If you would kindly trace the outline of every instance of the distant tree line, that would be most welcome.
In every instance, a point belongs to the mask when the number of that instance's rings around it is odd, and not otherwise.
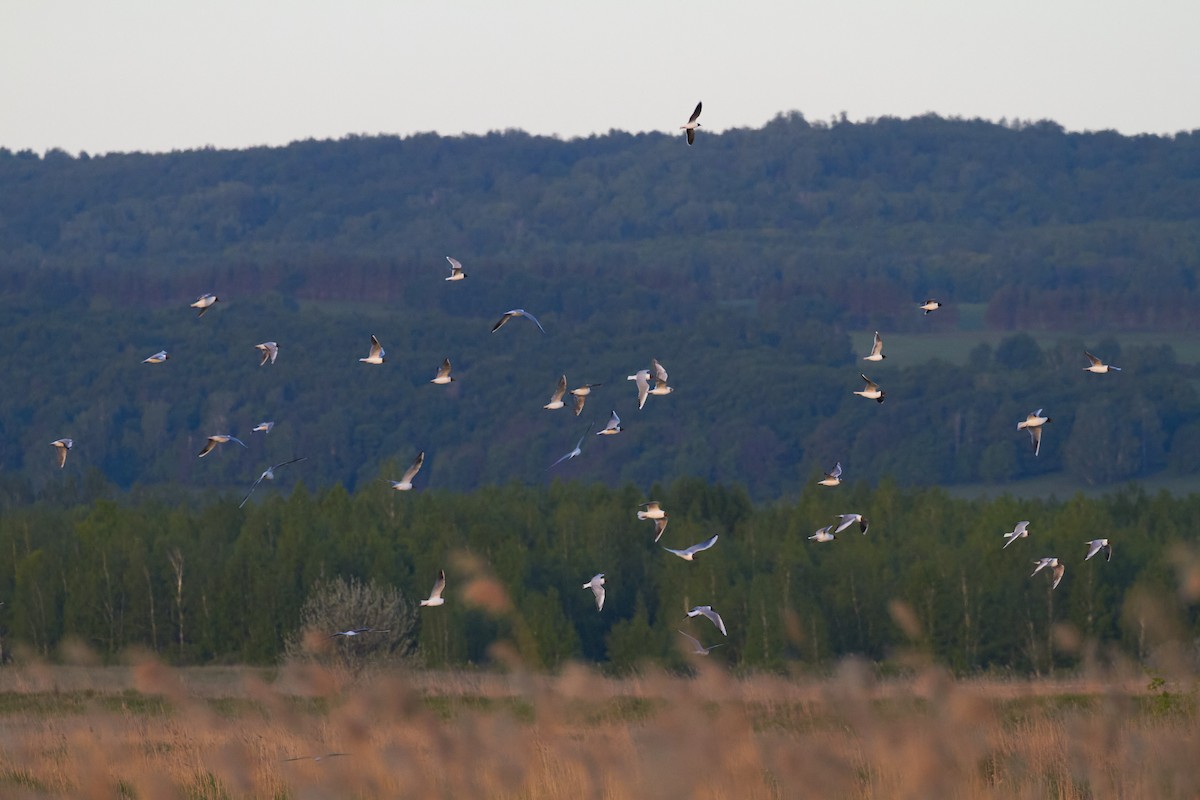
[[[59,506],[43,503],[7,511],[1,518],[0,621],[6,653],[21,645],[51,656],[65,639],[81,640],[108,658],[137,645],[178,663],[274,662],[307,624],[354,627],[387,619],[337,620],[306,604],[337,578],[398,591],[387,603],[409,625],[414,601],[426,595],[440,568],[448,572],[447,605],[418,611],[415,656],[429,666],[488,662],[495,642],[510,641],[529,664],[551,668],[577,658],[623,669],[645,660],[679,666],[678,628],[708,643],[729,642],[710,656],[747,669],[818,668],[850,653],[881,661],[915,649],[960,672],[996,669],[1045,672],[1090,658],[1154,659],[1171,650],[1186,655],[1197,633],[1195,585],[1200,555],[1189,540],[1200,521],[1200,497],[1150,496],[1134,487],[1096,499],[1024,502],[1010,498],[954,500],[939,489],[902,490],[891,483],[824,488],[811,482],[792,500],[755,506],[743,490],[687,478],[649,491],[573,483],[541,488],[496,485],[470,493],[304,490],[241,510],[227,501],[179,505],[152,499]],[[870,525],[865,536],[853,526],[829,544],[806,538],[846,512],[864,513]],[[639,502],[658,499],[671,516],[661,543],[653,543],[653,525],[635,518]],[[1045,573],[1030,577],[1034,559],[1057,555],[1067,567],[1057,590]],[[659,546],[684,547],[715,534],[719,541],[689,564]],[[725,618],[728,640],[703,618],[685,619],[687,608],[709,604]],[[607,574],[607,596],[602,612],[582,584],[598,571]],[[1088,539],[1110,538],[1115,556],[1084,561]],[[1002,533],[1029,519],[1031,535],[1004,550]]]

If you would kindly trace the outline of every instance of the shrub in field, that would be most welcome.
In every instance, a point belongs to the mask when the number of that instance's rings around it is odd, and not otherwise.
[[[392,586],[381,586],[372,581],[365,583],[356,578],[337,578],[315,582],[301,609],[299,628],[286,639],[284,651],[285,659],[339,663],[358,669],[370,663],[396,662],[409,659],[416,653],[418,626],[416,610],[399,589]],[[364,631],[355,635],[342,635],[349,631]]]

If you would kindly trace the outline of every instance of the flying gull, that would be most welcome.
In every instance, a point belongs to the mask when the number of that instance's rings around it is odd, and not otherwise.
[[[531,314],[523,309],[512,309],[504,314],[495,324],[491,330],[494,333],[507,323],[511,319],[515,317],[521,316],[525,317],[534,322],[542,333],[546,333],[540,322]]]
[[[1089,560],[1099,552],[1104,552],[1106,561],[1111,561],[1112,555],[1112,546],[1107,538],[1088,541],[1087,544],[1090,547],[1084,561]]]
[[[446,585],[446,578],[444,569],[441,569],[432,589],[429,598],[420,601],[420,606],[440,606],[444,604],[445,600],[442,595]]]
[[[247,447],[244,442],[230,434],[215,434],[207,437],[207,443],[197,457],[203,457],[207,455],[219,444],[223,444],[232,441],[237,443],[244,447]]]
[[[821,480],[817,482],[819,485],[830,486],[836,486],[840,484],[842,472],[842,466],[840,462],[836,462],[834,468]]]
[[[381,344],[375,335],[371,335],[371,345],[368,357],[358,359],[360,362],[377,365],[385,363],[385,351]]]
[[[1047,423],[1052,422],[1052,418],[1042,416],[1043,408],[1029,414],[1025,420],[1017,423],[1017,430],[1027,429],[1029,433],[1034,448],[1035,456],[1039,455],[1042,435],[1042,426]]]
[[[1098,358],[1093,355],[1089,352],[1085,351],[1085,355],[1091,364],[1083,370],[1098,374],[1104,374],[1110,371],[1121,371],[1121,368],[1111,365],[1105,364]]]
[[[688,561],[694,560],[694,556],[698,553],[711,548],[717,541],[719,535],[715,534],[712,537],[705,541],[691,546],[683,550],[678,550],[664,547],[664,549]]]
[[[833,533],[841,533],[852,525],[857,523],[861,533],[865,535],[869,527],[869,523],[863,515],[857,513],[839,514],[838,517],[839,521]]]
[[[937,299],[928,299],[918,307],[923,310],[925,315],[927,315],[934,311],[939,309],[942,305]]]
[[[880,389],[878,385],[866,377],[864,373],[859,376],[864,380],[866,385],[863,390],[853,392],[853,394],[874,400],[879,403],[884,402],[886,393]]]
[[[260,483],[264,480],[274,480],[274,471],[280,467],[295,463],[306,459],[306,457],[300,457],[271,466],[264,471],[254,483],[247,494],[238,506],[239,509],[243,507]]]
[[[436,372],[435,378],[430,381],[431,383],[441,385],[449,384],[455,380],[451,375],[451,363],[448,357],[446,358]]]
[[[544,409],[551,410],[556,410],[564,407],[563,398],[566,392],[566,380],[565,374],[561,376],[555,391],[552,395],[550,402],[543,406]]]
[[[1018,522],[1013,531],[1004,533],[1004,536],[1007,540],[1002,549],[1005,549],[1017,539],[1026,537],[1030,534],[1028,528],[1030,521],[1027,520]]]
[[[727,632],[726,627],[719,613],[715,611],[708,605],[697,606],[686,613],[689,618],[701,615],[710,620],[722,634],[727,636]]]
[[[143,360],[142,363],[151,364],[159,364],[163,363],[169,359],[169,355],[167,351],[161,349],[159,352]]]
[[[604,587],[605,581],[605,573],[597,573],[589,582],[582,585],[583,589],[591,589],[594,595],[598,611],[602,610],[605,598],[605,591]]]
[[[446,256],[446,260],[450,263],[451,275],[443,280],[450,281],[460,281],[466,278],[467,274],[463,270],[462,264],[457,260],[449,256]]]
[[[873,344],[869,355],[863,358],[862,360],[877,362],[887,358],[882,352],[883,342],[880,332],[876,331],[874,335]]]
[[[620,433],[623,429],[620,423],[620,419],[614,409],[609,420],[604,430],[598,431],[596,435],[614,435]]]
[[[710,651],[725,644],[726,643],[718,643],[708,647],[704,647],[698,639],[682,631],[677,629],[679,633],[691,642],[693,646],[692,654],[703,655],[708,655]]]
[[[260,363],[260,367],[267,364],[269,360],[273,365],[276,360],[278,352],[278,344],[273,341],[267,341],[254,346],[262,352],[262,359]]]
[[[830,542],[836,540],[836,535],[832,530],[834,526],[832,524],[818,530],[811,536],[807,538],[820,543]]]
[[[64,469],[68,451],[73,447],[73,439],[69,438],[63,438],[52,441],[50,444],[57,448],[58,466]]]
[[[591,430],[592,426],[590,423],[584,435],[578,441],[574,449],[558,459],[547,470],[551,469],[563,461],[575,458],[581,454],[581,449],[583,441]]]
[[[203,317],[204,315],[219,299],[215,294],[208,293],[198,297],[189,307],[200,309],[197,318]]]
[[[413,488],[412,480],[421,468],[425,458],[425,452],[421,451],[403,475],[400,481],[387,481],[391,486],[392,489],[399,491],[407,491]]]
[[[1065,572],[1065,565],[1061,564],[1057,557],[1046,557],[1034,562],[1036,566],[1031,576],[1035,575],[1044,568],[1052,568],[1053,580],[1052,589],[1057,588]]]
[[[686,131],[687,144],[690,146],[694,143],[696,129],[702,125],[697,120],[701,113],[702,109],[702,102],[698,102],[686,125],[679,127]]]

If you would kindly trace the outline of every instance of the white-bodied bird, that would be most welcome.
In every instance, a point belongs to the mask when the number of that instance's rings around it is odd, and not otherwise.
[[[702,615],[711,621],[723,635],[727,635],[726,627],[719,613],[713,610],[710,606],[707,605],[703,606],[697,606],[686,613],[689,618]]]
[[[275,425],[275,421],[263,421],[252,428],[252,432],[260,432],[269,433]]]
[[[1106,561],[1111,561],[1112,555],[1112,546],[1107,538],[1088,541],[1087,544],[1090,547],[1084,561],[1089,560],[1099,552],[1104,552]]]
[[[942,305],[937,299],[928,299],[918,307],[923,310],[925,315],[927,315],[934,311],[938,310]]]
[[[612,410],[610,418],[604,430],[598,431],[596,435],[612,435],[619,434],[623,429],[620,423],[620,419],[615,410]]]
[[[159,364],[163,363],[169,359],[169,355],[167,351],[161,349],[159,352],[143,360],[142,363],[151,364]]]
[[[602,610],[605,598],[605,573],[598,573],[588,582],[582,585],[582,588],[589,589],[593,592],[598,611]]]
[[[267,364],[269,360],[273,365],[277,357],[279,348],[277,343],[273,341],[269,341],[254,345],[262,352],[262,359],[260,363],[260,367]]]
[[[457,260],[449,256],[444,257],[449,263],[451,271],[451,275],[443,280],[448,281],[459,281],[464,279],[468,276],[464,271],[461,263]]]
[[[1105,364],[1098,358],[1093,355],[1089,352],[1085,351],[1085,355],[1091,365],[1082,369],[1097,374],[1104,374],[1110,371],[1121,371],[1121,368],[1111,365]]]
[[[1007,540],[1002,549],[1005,549],[1017,539],[1027,537],[1029,533],[1028,527],[1031,521],[1025,520],[1017,523],[1013,531],[1004,533],[1005,540]]]
[[[204,315],[219,299],[215,294],[209,293],[198,297],[189,307],[200,309],[197,318],[203,317]]]
[[[664,549],[688,561],[692,561],[697,553],[704,551],[712,547],[716,542],[719,535],[715,534],[712,537],[705,541],[691,546],[683,550],[678,550],[664,547]]]
[[[429,382],[439,385],[446,385],[455,380],[451,375],[451,362],[447,357],[438,369],[434,378]]]
[[[1031,577],[1047,567],[1051,568],[1053,577],[1052,589],[1057,588],[1062,579],[1065,572],[1065,565],[1061,564],[1057,557],[1046,557],[1034,562],[1036,565],[1035,570],[1031,573]]]
[[[828,473],[826,473],[824,478],[816,483],[820,485],[829,486],[838,486],[841,482],[841,476],[843,471],[840,462],[836,462],[834,468]]]
[[[677,629],[679,633],[689,640],[693,646],[692,653],[698,655],[708,655],[712,650],[725,644],[726,643],[718,643],[707,647],[703,646],[699,640],[692,636],[682,631]]]
[[[831,524],[818,530],[811,536],[807,538],[820,543],[830,542],[836,540],[836,535],[833,531],[833,525]]]
[[[371,335],[371,345],[368,357],[358,359],[360,362],[377,365],[385,363],[385,351],[380,342],[375,335]]]
[[[592,426],[590,423],[584,435],[579,439],[574,449],[558,459],[547,469],[551,469],[555,466],[564,461],[569,460],[581,455],[582,444],[588,434],[591,430]]]
[[[549,410],[556,410],[564,407],[564,403],[563,398],[566,393],[566,382],[565,373],[561,377],[549,403],[545,404],[543,408]]]
[[[865,386],[863,390],[853,392],[853,394],[869,399],[874,400],[879,403],[884,402],[886,394],[876,383],[872,381],[863,374],[859,375],[865,382]]]
[[[869,523],[863,515],[856,513],[849,513],[837,515],[839,521],[833,533],[841,533],[852,525],[857,523],[861,533],[865,535],[869,527]]]
[[[881,361],[887,357],[882,353],[883,341],[880,334],[877,330],[874,335],[873,344],[869,355],[861,359],[874,362]]]
[[[425,457],[425,452],[421,451],[403,475],[400,481],[387,481],[391,486],[391,488],[397,491],[407,491],[413,488],[413,480],[415,476],[422,467]]]
[[[73,447],[73,439],[69,438],[63,438],[52,441],[50,445],[57,448],[58,466],[64,469],[68,451]]]
[[[203,457],[207,455],[219,444],[224,444],[232,441],[237,443],[245,448],[247,445],[236,437],[230,434],[218,434],[207,437],[207,443],[197,457]]]
[[[531,314],[523,309],[512,309],[504,314],[495,324],[491,330],[493,334],[502,327],[511,319],[515,317],[522,316],[534,322],[542,333],[546,333],[540,322]]]
[[[444,604],[445,600],[442,596],[446,586],[446,578],[444,569],[441,569],[432,589],[430,595],[427,599],[420,601],[420,606],[440,606]]]
[[[307,457],[299,457],[294,459],[270,466],[264,471],[254,483],[238,507],[242,508],[260,483],[265,480],[274,480],[274,471],[284,466],[302,461]]]
[[[1025,420],[1017,423],[1017,430],[1025,429],[1029,432],[1036,457],[1040,452],[1040,446],[1042,435],[1042,428],[1046,423],[1053,422],[1051,418],[1042,415],[1043,408],[1029,414]]]

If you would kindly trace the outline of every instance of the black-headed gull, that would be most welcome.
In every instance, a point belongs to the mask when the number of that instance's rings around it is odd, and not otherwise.
[[[420,606],[440,606],[444,604],[446,600],[442,597],[446,584],[446,578],[444,570],[439,570],[439,574],[431,591],[430,595],[427,599],[420,601]]]
[[[859,375],[865,382],[865,386],[863,390],[853,392],[853,394],[881,403],[885,401],[886,392],[880,389],[879,385],[868,378],[863,374]]]
[[[699,101],[687,123],[679,128],[685,130],[688,145],[691,146],[694,142],[696,129],[702,125],[697,121],[702,111],[702,102]]]
[[[861,533],[865,535],[869,527],[869,523],[863,515],[856,513],[850,513],[837,515],[839,521],[833,533],[841,533],[852,525],[857,523]]]
[[[566,460],[569,460],[581,455],[582,444],[588,434],[591,430],[592,426],[590,423],[584,435],[579,439],[574,449],[555,461],[548,469],[552,469],[553,467]]]
[[[1025,420],[1017,423],[1017,430],[1025,429],[1029,432],[1036,457],[1040,452],[1040,446],[1042,435],[1042,427],[1046,424],[1052,422],[1052,418],[1042,415],[1043,409],[1039,409],[1029,414]]]
[[[207,441],[203,449],[198,455],[198,457],[203,457],[207,455],[219,444],[223,444],[232,441],[237,443],[245,448],[247,445],[242,441],[236,437],[230,434],[215,434],[207,437]]]
[[[1085,350],[1085,355],[1091,364],[1083,370],[1098,374],[1104,374],[1110,371],[1121,371],[1121,368],[1111,365],[1105,364],[1098,358]]]
[[[807,538],[820,543],[830,542],[836,540],[836,535],[833,531],[833,525],[831,524],[818,530],[811,536]]]
[[[923,310],[925,315],[927,315],[934,311],[939,309],[942,305],[937,299],[928,299],[918,307]]]
[[[50,445],[57,448],[58,466],[64,469],[68,451],[73,447],[73,439],[69,438],[63,438],[52,441]]]
[[[593,592],[598,611],[602,610],[605,599],[605,573],[598,573],[588,582],[582,585],[582,588],[589,589]]]
[[[259,343],[254,346],[262,352],[262,358],[260,362],[260,367],[267,364],[269,362],[274,364],[277,357],[279,348],[277,343],[273,341]]]
[[[249,499],[259,484],[264,480],[273,480],[275,470],[287,465],[293,464],[306,459],[306,457],[299,457],[294,459],[270,466],[264,471],[254,483],[238,507],[242,508]]]
[[[881,361],[887,357],[882,353],[883,341],[880,334],[877,330],[874,335],[873,344],[869,355],[861,359],[874,362]]]
[[[504,314],[495,324],[491,330],[493,334],[502,327],[511,319],[515,317],[521,316],[525,317],[534,322],[542,333],[546,333],[540,322],[531,314],[523,309],[512,309]]]
[[[603,430],[598,431],[596,435],[612,435],[619,434],[623,429],[620,423],[620,419],[614,409],[606,426]]]
[[[328,638],[332,639],[337,637],[352,638],[356,636],[371,633],[378,633],[389,632],[391,629],[377,629],[370,627],[362,627],[364,628],[350,629],[333,633]]]
[[[544,405],[543,408],[549,410],[556,410],[564,407],[564,403],[563,398],[566,393],[566,380],[565,375],[562,375],[552,396],[550,402]]]
[[[834,467],[830,472],[826,473],[824,478],[816,483],[820,485],[829,486],[836,486],[840,484],[841,480],[841,476],[843,471],[840,462],[836,462]]]
[[[1062,579],[1065,572],[1065,565],[1061,564],[1057,557],[1046,557],[1034,562],[1036,565],[1035,570],[1031,573],[1031,577],[1047,567],[1051,568],[1053,577],[1052,589],[1057,588]]]
[[[360,362],[377,365],[385,363],[385,351],[380,342],[375,335],[371,335],[371,345],[368,357],[358,359]]]
[[[159,364],[163,363],[169,359],[169,355],[167,351],[161,349],[159,352],[143,360],[142,363],[151,364]]]
[[[707,647],[703,646],[699,640],[692,636],[682,631],[677,629],[679,633],[691,642],[693,646],[692,653],[698,655],[708,655],[712,650],[725,644],[726,643],[718,643]]]
[[[459,281],[464,279],[468,276],[464,271],[461,263],[457,260],[447,255],[446,259],[449,263],[451,271],[451,275],[443,280],[449,281]]]
[[[719,613],[715,611],[708,605],[697,606],[686,613],[689,618],[702,615],[711,621],[723,635],[727,635],[726,627]]]
[[[387,480],[393,490],[400,491],[407,491],[413,488],[413,480],[415,476],[422,467],[425,457],[425,452],[421,451],[403,475],[400,481],[395,481]]]
[[[691,546],[683,550],[678,550],[664,547],[663,549],[684,559],[690,561],[694,560],[695,555],[712,547],[716,542],[719,535],[715,534],[712,537],[705,541]]]
[[[602,383],[589,383],[570,390],[570,394],[573,396],[575,416],[579,416],[584,408],[586,402],[586,398],[591,394],[593,388],[603,385]]]
[[[263,421],[252,428],[252,432],[260,432],[269,433],[275,425],[275,421]]]
[[[204,315],[219,299],[215,294],[209,293],[198,297],[189,307],[200,309],[197,318],[203,317]]]
[[[1089,560],[1099,552],[1104,552],[1106,561],[1111,561],[1112,555],[1112,546],[1107,538],[1092,540],[1087,542],[1089,549],[1084,561]]]
[[[436,372],[435,378],[429,382],[440,385],[448,384],[456,380],[451,375],[451,363],[448,357],[446,358]]]
[[[1028,527],[1031,521],[1025,520],[1017,523],[1013,531],[1004,533],[1005,540],[1007,540],[1002,549],[1005,549],[1017,539],[1027,537],[1029,533]]]

